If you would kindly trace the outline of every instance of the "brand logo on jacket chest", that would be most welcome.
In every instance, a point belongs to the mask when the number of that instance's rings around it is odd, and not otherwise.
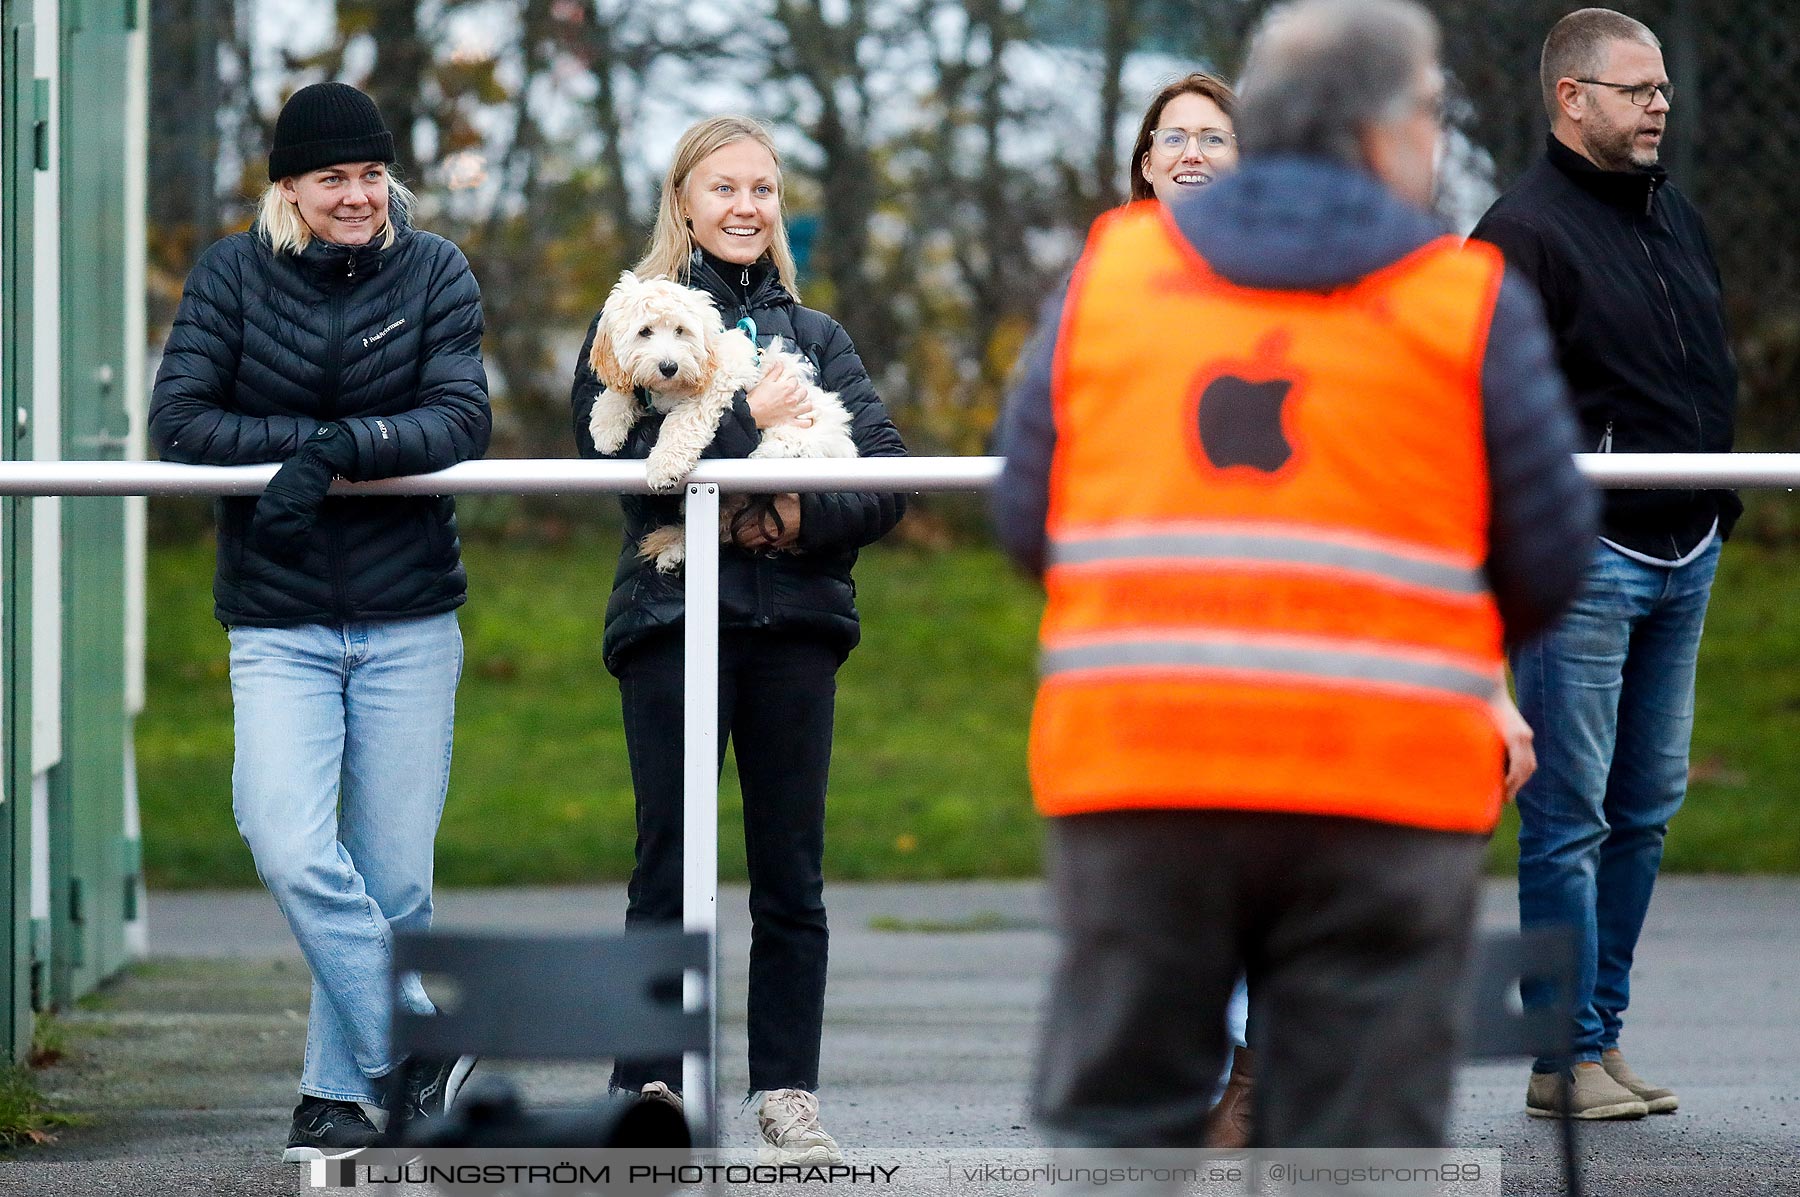
[[[405,318],[401,318],[392,322],[374,334],[361,338],[362,347],[366,348],[383,340],[389,333],[402,326],[407,322]]]

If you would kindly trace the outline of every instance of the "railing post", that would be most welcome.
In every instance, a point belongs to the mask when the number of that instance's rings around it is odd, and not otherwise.
[[[698,1129],[700,1142],[717,1145],[716,1090],[718,1050],[717,946],[719,714],[718,701],[719,630],[718,607],[720,488],[715,484],[689,484],[686,489],[685,524],[683,916],[685,930],[707,933],[710,965],[702,976],[690,971],[685,980],[685,999],[689,1010],[703,1000],[709,1013],[709,1049],[703,1061],[691,1052],[683,1060],[683,1090],[688,1111],[699,1111],[704,1121]]]

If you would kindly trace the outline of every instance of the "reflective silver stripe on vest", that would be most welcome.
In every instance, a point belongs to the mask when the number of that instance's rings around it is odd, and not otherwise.
[[[1494,694],[1498,676],[1477,667],[1467,668],[1448,662],[1399,654],[1240,639],[1212,639],[1130,640],[1113,639],[1047,649],[1040,660],[1044,678],[1071,673],[1115,669],[1179,669],[1250,671],[1304,678],[1395,684],[1482,698]]]
[[[1318,566],[1370,574],[1386,580],[1467,596],[1486,593],[1487,581],[1479,570],[1450,563],[1423,559],[1373,547],[1283,533],[1257,532],[1183,532],[1135,533],[1113,536],[1060,538],[1051,545],[1053,565],[1077,565],[1126,560],[1250,562]]]

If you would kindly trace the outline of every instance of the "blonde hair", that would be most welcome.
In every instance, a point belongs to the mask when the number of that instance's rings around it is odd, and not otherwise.
[[[270,184],[259,202],[258,223],[262,235],[275,252],[298,254],[309,245],[314,235],[294,204],[281,193],[280,182]],[[391,248],[397,236],[396,212],[401,220],[408,220],[416,201],[415,195],[390,171],[387,176],[389,196],[389,217],[384,227],[380,243],[382,249]]]
[[[682,206],[682,195],[697,164],[719,149],[742,140],[753,140],[767,149],[775,163],[778,209],[769,252],[782,285],[797,297],[796,270],[788,240],[780,153],[763,125],[751,117],[724,115],[706,119],[690,127],[678,141],[661,188],[656,220],[648,250],[634,268],[639,275],[685,282],[689,257],[695,246]]]

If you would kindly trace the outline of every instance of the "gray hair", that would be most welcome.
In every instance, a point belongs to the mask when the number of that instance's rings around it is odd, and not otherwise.
[[[1553,122],[1561,111],[1557,93],[1557,82],[1563,78],[1591,78],[1604,68],[1609,43],[1616,40],[1637,42],[1660,50],[1662,44],[1648,27],[1634,18],[1610,9],[1592,7],[1571,12],[1553,26],[1545,41],[1540,62],[1540,79],[1546,111]]]
[[[1440,39],[1437,21],[1414,0],[1291,0],[1270,10],[1253,35],[1242,82],[1235,128],[1245,153],[1291,152],[1326,157],[1351,165],[1365,166],[1360,137],[1364,128],[1398,119],[1415,96],[1420,73],[1437,63]]]

